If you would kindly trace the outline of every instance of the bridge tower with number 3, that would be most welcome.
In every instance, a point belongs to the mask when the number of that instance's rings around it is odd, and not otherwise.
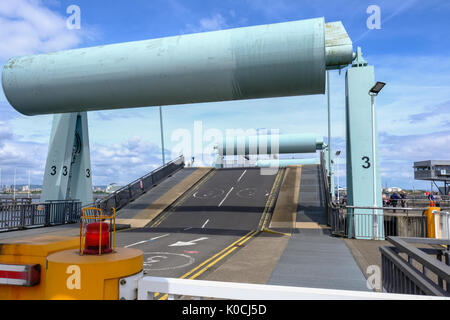
[[[79,112],[73,113],[58,114],[54,115],[46,164],[44,176],[43,189],[41,196],[41,202],[58,199],[63,199],[80,200],[84,206],[93,203],[92,180],[90,154],[88,130],[87,112]]]

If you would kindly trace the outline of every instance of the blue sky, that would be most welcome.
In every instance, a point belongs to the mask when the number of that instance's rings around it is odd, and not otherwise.
[[[140,0],[127,1],[25,0],[0,0],[0,67],[12,56],[31,54],[183,34],[320,17],[324,17],[327,22],[342,21],[355,46],[361,46],[366,60],[375,67],[376,79],[388,84],[377,99],[377,116],[380,139],[382,185],[406,187],[429,187],[429,183],[414,181],[412,166],[414,161],[433,159],[450,159],[450,20],[450,2],[434,0],[423,1],[299,0],[295,1],[239,0],[222,1]],[[327,137],[326,95],[198,104],[186,106],[168,106],[163,109],[167,153],[171,153],[177,142],[170,138],[179,129],[193,131],[195,121],[201,121],[204,129],[235,129],[265,128],[279,129],[281,133],[313,132]],[[159,113],[156,107],[112,111],[92,112],[88,114],[90,135],[94,184],[127,183],[144,174],[161,163],[159,126]],[[33,184],[40,184],[42,180],[51,126],[51,116],[26,117],[14,111],[0,91],[0,165],[3,184],[12,184],[15,167],[19,183],[26,183],[28,169]],[[332,72],[331,79],[332,127],[332,148],[345,151],[345,103],[344,81],[345,73]],[[67,7],[74,4],[81,8],[81,30],[66,29]],[[378,5],[381,11],[381,29],[368,30],[366,23],[370,15],[366,11],[369,5]],[[341,176],[345,170],[345,152],[338,161]]]

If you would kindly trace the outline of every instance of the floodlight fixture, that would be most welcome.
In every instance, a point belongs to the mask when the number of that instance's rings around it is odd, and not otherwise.
[[[386,84],[387,83],[381,82],[376,82],[376,83],[369,91],[369,95],[378,95],[378,94],[383,88]]]

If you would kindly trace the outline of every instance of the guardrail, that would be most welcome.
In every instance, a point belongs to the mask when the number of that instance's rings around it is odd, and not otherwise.
[[[324,183],[325,201],[325,205],[327,212],[328,225],[331,226],[333,217],[332,216],[332,211],[337,209],[337,207],[333,202],[330,190],[330,184],[327,173],[326,166],[325,154],[323,150],[320,153],[320,161],[321,179]]]
[[[388,241],[395,246],[393,247],[384,246],[380,248],[382,259],[382,284],[385,291],[392,293],[441,296],[450,297],[450,240],[440,239],[408,238],[392,237],[388,237]],[[433,248],[418,248],[410,244],[416,244],[433,245]],[[437,245],[442,248],[436,249]],[[445,263],[441,260],[445,259]]]
[[[392,201],[389,199],[384,199],[383,202],[383,206],[388,207],[386,206],[391,206],[392,208],[395,204],[397,208],[401,208],[402,205],[402,201],[404,206],[414,207],[423,206],[427,206],[430,204],[430,200],[425,196],[420,196],[422,197],[409,197],[404,199],[400,199]],[[450,205],[450,199],[448,199],[448,197],[441,196],[441,200],[434,200],[436,206],[446,206]]]
[[[76,200],[71,200],[67,201],[49,201],[44,203],[24,204],[12,204],[0,205],[0,231],[5,231],[21,229],[25,229],[29,227],[58,225],[78,222],[80,218],[81,202]]]
[[[391,213],[386,213],[378,215],[377,219],[383,219],[383,224],[385,237],[390,236],[419,237],[427,237],[427,218],[424,214],[424,210],[429,208],[401,208],[405,212]],[[349,223],[356,220],[359,224],[359,229],[358,236],[363,237],[373,237],[373,225],[374,217],[373,213],[348,213],[344,210],[348,208],[353,209],[373,209],[386,211],[392,209],[383,207],[363,207],[349,206],[344,208],[330,207],[330,225],[332,234],[338,236],[348,237],[349,234],[355,235],[355,223],[351,223],[353,230],[349,231]],[[412,211],[422,211],[419,215],[409,213]],[[367,234],[363,233],[367,230]]]
[[[328,289],[298,287],[255,284],[224,282],[200,280],[182,279],[155,277],[147,277],[136,280],[137,284],[137,300],[153,300],[155,293],[167,294],[168,300],[173,300],[177,298],[184,297],[242,300],[416,300],[443,299],[435,297],[420,297],[409,295],[372,292]],[[119,293],[120,298],[126,296],[126,294]]]
[[[110,212],[111,208],[118,210],[133,201],[141,195],[149,190],[162,180],[176,171],[184,167],[184,157],[181,156],[169,162],[163,166],[156,169],[140,178],[139,178],[111,194],[93,205],[101,209],[106,212]]]
[[[7,205],[26,204],[30,204],[33,202],[33,198],[17,198],[19,197],[13,198],[4,198],[0,197],[0,205]]]

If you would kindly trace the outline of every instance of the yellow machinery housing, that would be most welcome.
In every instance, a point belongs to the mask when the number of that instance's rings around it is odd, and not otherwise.
[[[113,252],[107,254],[83,255],[83,244],[85,219],[102,221],[107,218],[115,222],[115,210],[108,216],[103,216],[101,210],[94,208],[82,209],[82,216],[80,228],[81,232],[80,238],[54,235],[42,235],[4,240],[0,244],[0,264],[9,265],[17,265],[40,264],[40,282],[36,285],[27,287],[18,285],[0,284],[0,300],[41,300],[45,299],[108,300],[114,300],[119,299],[119,279],[137,274],[142,271],[143,263],[143,251],[131,248],[115,248],[115,243]],[[115,242],[115,223],[113,229],[113,242]]]

